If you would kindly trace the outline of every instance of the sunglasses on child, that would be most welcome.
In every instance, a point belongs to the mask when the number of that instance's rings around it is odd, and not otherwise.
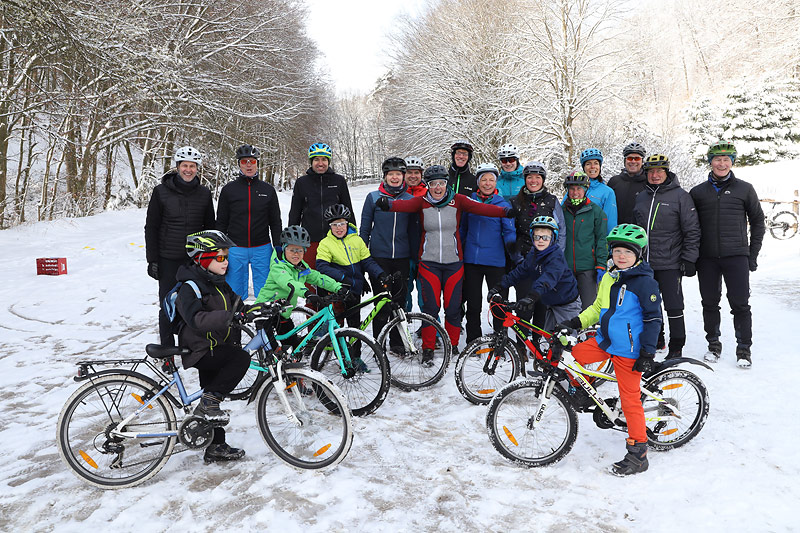
[[[228,259],[228,255],[226,254],[221,254],[213,256],[210,254],[204,254],[202,259],[212,259],[212,258],[217,262],[221,263],[227,261]]]
[[[540,240],[540,241],[544,241],[546,242],[551,240],[553,236],[549,235],[533,235],[532,238],[533,241]]]

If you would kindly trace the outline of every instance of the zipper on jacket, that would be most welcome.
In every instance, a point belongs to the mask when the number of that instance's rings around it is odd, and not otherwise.
[[[252,189],[251,184],[252,186],[252,181],[248,179],[248,223],[247,234],[248,238],[247,243],[248,247],[252,247],[251,240],[251,232],[252,222],[251,218],[252,216],[251,193]]]
[[[620,307],[623,303],[624,298],[626,290],[626,284],[623,284],[620,288],[618,296],[617,305],[617,307]]]
[[[653,190],[653,195],[651,199],[648,215],[649,224],[647,229],[648,237],[654,226],[656,213],[660,204],[656,204],[656,208],[654,213],[653,207],[655,203],[656,191],[657,190]],[[650,248],[648,245],[647,250],[647,261],[650,262]]]
[[[437,208],[438,221],[439,227],[439,262],[443,264],[443,232],[442,227],[441,210]]]
[[[392,241],[391,240],[392,244],[391,243],[392,249],[391,258],[394,259],[395,257],[395,247],[397,219],[398,213],[393,213],[393,220]]]
[[[627,323],[627,327],[630,345],[630,350],[632,354],[634,350],[634,343],[630,323]]]

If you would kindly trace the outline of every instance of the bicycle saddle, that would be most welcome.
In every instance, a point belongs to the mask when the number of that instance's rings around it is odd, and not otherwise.
[[[155,359],[163,359],[177,355],[183,356],[188,355],[192,352],[190,349],[184,347],[164,346],[157,344],[148,344],[145,349],[148,356],[149,356]]]

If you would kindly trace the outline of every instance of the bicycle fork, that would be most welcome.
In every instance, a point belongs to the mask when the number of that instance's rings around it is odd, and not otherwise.
[[[412,338],[412,335],[410,331],[406,313],[404,309],[399,308],[395,311],[400,318],[401,337],[405,350],[416,356],[417,350]]]
[[[295,389],[290,393],[294,394],[300,408],[304,411],[305,407],[302,398],[301,392],[298,387],[299,382],[297,381],[287,385],[283,368],[283,362],[279,361],[275,368],[275,377],[274,386],[289,422],[299,427],[304,425],[303,421],[297,416],[289,403],[287,396],[287,392],[288,388]]]

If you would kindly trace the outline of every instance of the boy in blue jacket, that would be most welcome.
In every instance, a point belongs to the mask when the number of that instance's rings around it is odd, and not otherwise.
[[[662,322],[661,301],[659,287],[648,264],[642,260],[642,252],[647,243],[647,235],[644,229],[634,224],[622,224],[612,229],[607,238],[611,258],[608,271],[602,276],[596,301],[579,315],[557,326],[557,328],[578,329],[600,323],[595,337],[577,345],[572,350],[572,355],[581,365],[612,359],[619,387],[621,407],[628,427],[627,454],[622,460],[612,465],[611,473],[622,476],[643,472],[648,469],[646,424],[641,399],[640,381],[643,374],[653,370],[656,345]]]
[[[545,330],[551,329],[554,324],[573,316],[580,311],[577,283],[571,270],[567,264],[563,253],[557,243],[558,235],[558,224],[554,217],[540,216],[531,221],[530,229],[533,247],[520,265],[502,278],[495,288],[489,292],[488,300],[501,300],[501,292],[527,278],[532,281],[530,292],[526,295],[519,294],[517,310],[520,317],[530,316],[538,302],[544,305],[543,317],[533,323]]]

